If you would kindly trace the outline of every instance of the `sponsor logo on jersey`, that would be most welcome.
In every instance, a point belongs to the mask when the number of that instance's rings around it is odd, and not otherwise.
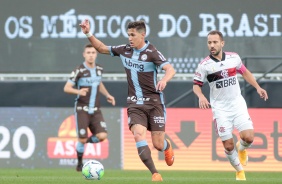
[[[236,78],[234,77],[231,78],[222,80],[223,81],[217,81],[216,84],[216,88],[222,88],[227,87],[232,85],[236,85]]]
[[[100,123],[101,127],[105,128],[106,130],[106,126],[107,127],[105,122],[101,121]]]
[[[99,109],[97,107],[93,107],[83,106],[82,109],[87,112],[90,111],[96,111]],[[79,107],[80,106],[77,107],[78,109]],[[81,108],[82,107],[80,107],[80,108]]]
[[[162,116],[154,116],[153,119],[156,124],[165,124],[165,118]],[[162,125],[163,126],[158,126],[160,127],[164,126]]]
[[[142,72],[143,70],[144,72],[144,65],[142,64],[134,63],[130,60],[128,59],[127,61],[125,58],[125,65],[131,68],[133,68],[137,69]]]
[[[80,71],[82,73],[88,69],[85,68],[81,68]]]
[[[89,84],[98,83],[100,82],[100,78],[94,79],[88,78],[84,78],[86,79],[85,82]]]
[[[140,97],[138,98],[135,96],[130,96],[132,97],[127,97],[127,100],[130,100],[134,102],[139,101],[148,101],[151,99],[149,98]]]

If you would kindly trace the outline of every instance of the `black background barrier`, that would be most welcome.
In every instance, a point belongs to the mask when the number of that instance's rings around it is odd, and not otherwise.
[[[76,95],[64,94],[63,89],[65,82],[0,82],[0,106],[5,107],[25,107],[23,106],[32,107],[73,107]],[[281,90],[282,82],[280,81],[261,81],[259,85],[268,91],[269,99],[265,102],[264,100],[260,99],[254,87],[248,87],[246,91],[246,100],[248,107],[257,108],[281,108],[282,106]],[[166,104],[174,100],[186,92],[192,89],[193,85],[191,81],[173,81],[168,83],[164,92],[165,94]],[[127,81],[105,81],[103,82],[108,90],[116,98],[116,107],[126,107],[127,89]],[[171,105],[171,107],[198,107],[198,100],[195,95],[192,93]],[[101,105],[104,107],[111,107],[110,103],[107,103],[105,98],[101,95]],[[209,88],[207,82],[203,87],[203,91],[207,98],[209,95]],[[243,86],[242,81],[239,85]]]

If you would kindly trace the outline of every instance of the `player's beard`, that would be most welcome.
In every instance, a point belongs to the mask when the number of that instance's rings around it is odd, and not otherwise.
[[[211,50],[210,53],[212,56],[218,56],[220,52],[221,51],[217,51],[213,54]]]

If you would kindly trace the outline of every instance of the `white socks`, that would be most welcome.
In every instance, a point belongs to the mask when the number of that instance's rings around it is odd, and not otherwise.
[[[236,170],[236,171],[240,171],[244,169],[243,168],[239,160],[237,150],[236,152],[235,147],[233,150],[229,152],[226,150],[225,149],[225,154],[228,159],[230,163]]]
[[[240,142],[239,146],[239,150],[242,151],[246,149],[247,148],[251,147],[252,143],[249,144],[244,141],[241,139]]]

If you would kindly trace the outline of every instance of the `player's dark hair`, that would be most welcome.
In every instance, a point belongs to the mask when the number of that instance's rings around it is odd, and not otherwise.
[[[216,30],[212,30],[214,31],[211,31],[207,34],[210,35],[219,35],[220,38],[223,42],[224,38],[223,40],[223,35],[220,31]]]
[[[91,44],[87,44],[83,47],[86,48],[92,48],[94,46]]]
[[[128,29],[136,29],[139,33],[144,32],[146,33],[146,29],[145,22],[142,20],[139,21],[129,22],[127,28]]]

